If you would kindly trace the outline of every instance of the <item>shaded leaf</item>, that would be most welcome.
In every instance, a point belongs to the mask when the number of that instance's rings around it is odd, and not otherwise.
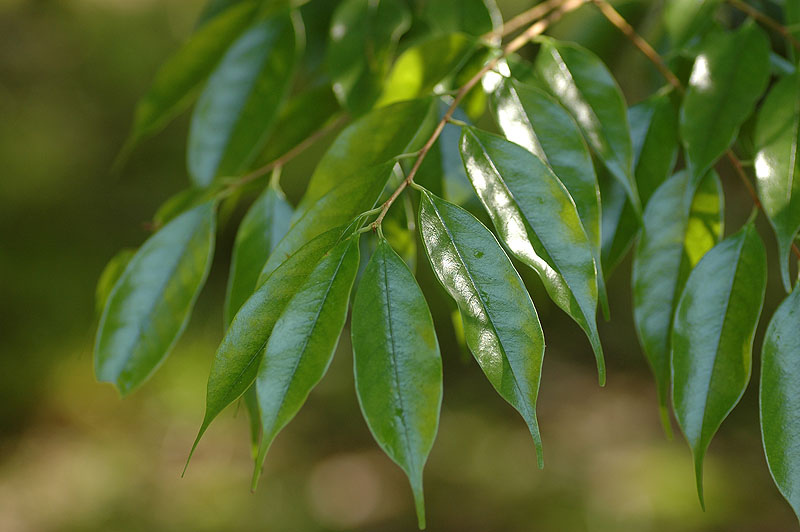
[[[714,12],[722,0],[666,0],[665,5],[663,19],[669,37],[674,48],[681,48],[690,43],[698,34],[712,26]]]
[[[385,240],[381,239],[360,280],[353,306],[351,331],[354,359],[355,384],[360,407],[373,435],[381,447],[407,474],[413,489],[420,529],[425,527],[423,488],[423,468],[437,433],[442,395],[442,364],[432,318],[424,297],[411,271]]]
[[[153,217],[153,224],[156,229],[162,227],[181,214],[189,210],[214,199],[220,191],[220,187],[215,186],[207,188],[191,187],[183,190],[168,198],[157,210]]]
[[[671,340],[671,357],[673,384],[672,398],[677,420],[691,448],[695,465],[698,494],[703,505],[702,471],[704,457],[709,444],[722,422],[739,401],[749,381],[751,369],[753,337],[763,304],[766,282],[766,257],[763,245],[752,223],[748,223],[738,232],[719,243],[706,254],[689,276],[676,310]]]
[[[457,303],[463,323],[466,343],[483,371],[497,392],[522,415],[534,440],[540,467],[543,463],[540,435],[535,411],[544,352],[544,337],[535,308],[519,275],[491,232],[468,212],[427,192],[423,192],[420,202],[419,219],[420,234],[432,267],[441,284]]]
[[[456,9],[451,0],[426,0],[418,17],[427,24],[429,31],[435,34],[461,32],[476,36],[481,36],[502,26],[502,16],[494,0],[460,0]]]
[[[105,266],[98,279],[95,292],[95,309],[98,316],[102,313],[109,296],[113,288],[123,273],[128,264],[136,253],[136,249],[123,249],[113,256]]]
[[[146,241],[130,261],[109,295],[98,328],[94,350],[96,377],[101,381],[114,383],[122,396],[126,395],[148,378],[166,357],[186,326],[196,299],[207,277],[213,254],[215,230],[215,205],[209,202],[180,215]]]

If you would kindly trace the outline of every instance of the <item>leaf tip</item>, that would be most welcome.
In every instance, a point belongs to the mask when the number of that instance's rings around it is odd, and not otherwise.
[[[705,512],[706,510],[704,498],[703,477],[703,457],[699,456],[694,459],[695,463],[695,470],[696,484],[699,502],[702,510]]]
[[[410,480],[412,491],[418,523],[418,528],[423,531],[426,527],[426,520],[424,502],[424,498],[422,478],[422,474],[420,473]]]
[[[659,406],[660,417],[662,426],[667,440],[672,441],[674,437],[670,421],[668,408],[666,402],[662,402]]]

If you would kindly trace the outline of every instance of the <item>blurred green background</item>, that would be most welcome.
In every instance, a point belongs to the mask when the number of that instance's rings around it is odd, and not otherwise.
[[[126,401],[93,377],[91,350],[95,324],[94,285],[103,265],[119,248],[138,246],[148,235],[144,225],[160,203],[186,185],[183,152],[187,121],[184,117],[136,152],[119,178],[108,170],[125,136],[134,105],[161,62],[190,32],[201,0],[0,0],[0,531],[233,530],[303,531],[332,530],[401,531],[416,529],[411,498],[403,473],[379,452],[361,417],[353,390],[350,350],[346,332],[330,371],[293,423],[279,436],[268,457],[261,485],[254,495],[249,490],[251,467],[246,416],[233,408],[212,425],[183,480],[179,476],[202,415],[207,371],[222,330],[222,301],[234,226],[223,227],[213,270],[186,335],[156,376]],[[538,409],[545,447],[546,469],[537,470],[532,442],[521,419],[493,391],[472,360],[444,333],[445,394],[440,431],[425,474],[429,530],[438,531],[777,531],[793,529],[798,523],[772,484],[761,449],[757,409],[758,356],[750,389],[713,442],[706,463],[706,513],[698,505],[689,451],[679,434],[670,442],[660,429],[653,384],[632,329],[628,260],[609,284],[614,322],[601,325],[609,369],[608,387],[598,388],[591,351],[580,330],[534,288],[534,297],[549,342]],[[652,90],[651,73],[634,51],[590,7],[561,24],[559,34],[581,39],[599,53],[616,72],[631,104]],[[748,201],[724,164],[720,167],[728,198],[728,233],[736,229],[750,209]],[[283,182],[295,202],[315,160],[310,155],[286,167]],[[774,239],[761,222],[772,269],[764,315],[772,313],[782,293],[775,274]],[[633,21],[653,26],[644,14],[649,1],[618,4]],[[506,17],[528,6],[529,1],[499,2]]]

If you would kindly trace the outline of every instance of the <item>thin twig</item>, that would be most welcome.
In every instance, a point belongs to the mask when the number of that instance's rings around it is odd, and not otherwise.
[[[587,0],[567,0],[560,2],[560,7],[552,12],[547,18],[539,20],[531,25],[522,33],[511,41],[502,49],[502,53],[486,64],[460,88],[441,120],[439,121],[430,137],[420,151],[418,156],[406,177],[384,203],[380,213],[374,222],[370,226],[374,231],[379,227],[390,207],[403,191],[413,180],[425,157],[439,137],[445,126],[462,100],[479,81],[503,59],[521,48],[530,41],[544,32],[548,26],[561,18],[564,14],[577,8],[584,4]]]
[[[796,49],[800,50],[800,43],[788,29],[778,21],[759,11],[748,4],[741,0],[727,0],[730,5],[743,12],[749,16],[779,33],[789,41]]]
[[[542,18],[561,4],[564,0],[545,0],[545,1],[523,12],[503,23],[501,27],[496,30],[491,31],[484,35],[482,39],[490,41],[498,37],[504,37]]]

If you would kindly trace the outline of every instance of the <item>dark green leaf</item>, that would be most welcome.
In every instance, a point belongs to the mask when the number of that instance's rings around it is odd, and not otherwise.
[[[503,138],[472,128],[464,128],[461,139],[461,153],[467,173],[477,194],[490,216],[498,234],[513,255],[536,271],[554,302],[574,319],[587,334],[596,356],[600,383],[605,383],[605,366],[595,318],[597,306],[597,278],[591,244],[585,232],[572,199],[564,186],[543,161],[526,149]]]
[[[698,494],[703,506],[702,472],[703,460],[710,441],[723,421],[739,401],[749,381],[751,369],[753,337],[763,304],[766,282],[766,257],[763,245],[752,223],[748,224],[737,233],[719,243],[706,254],[689,276],[676,310],[671,340],[673,387],[673,403],[677,420],[692,450],[695,466]]]
[[[718,32],[710,34],[704,42],[693,66],[688,88],[680,112],[680,131],[693,184],[696,185],[717,160],[730,146],[736,137],[740,126],[751,113],[756,102],[766,87],[769,76],[769,43],[761,28],[749,21],[733,33]]]
[[[622,185],[634,207],[640,212],[641,208],[632,166],[633,153],[624,97],[614,78],[600,59],[591,52],[575,44],[556,41],[548,38],[543,40],[535,65],[539,78],[572,114],[583,131],[588,142],[611,173]]]
[[[215,230],[215,207],[213,203],[207,203],[180,215],[146,241],[130,261],[109,295],[99,324],[94,351],[97,380],[114,383],[122,395],[126,395],[148,378],[165,358],[188,323],[192,308],[208,274],[213,254]]]
[[[283,194],[277,187],[268,186],[253,204],[243,219],[237,233],[232,256],[224,309],[224,321],[227,329],[238,310],[254,291],[261,271],[270,253],[287,232],[293,209],[287,202]]]
[[[331,361],[346,319],[351,289],[359,266],[358,236],[352,236],[338,244],[322,257],[288,303],[275,324],[266,346],[257,374],[256,387],[263,430],[253,482],[255,488],[267,452],[276,435],[298,412],[313,387],[321,380]]]
[[[95,307],[98,317],[102,312],[113,288],[121,276],[130,261],[136,253],[136,249],[123,249],[111,258],[101,273],[97,283],[95,294]]]
[[[383,238],[379,243],[360,280],[353,306],[351,329],[356,390],[361,409],[373,435],[381,447],[407,474],[413,489],[420,529],[425,527],[423,488],[423,468],[437,433],[442,393],[442,364],[432,318],[424,297],[411,271]]]
[[[187,163],[190,175],[198,186],[207,186],[217,176],[234,176],[247,169],[262,149],[290,87],[297,55],[298,41],[302,39],[302,23],[298,17],[282,14],[259,22],[246,31],[229,49],[210,78],[199,99],[193,113],[187,148]]]
[[[674,48],[681,48],[688,44],[698,34],[712,25],[714,12],[722,0],[666,0],[664,14],[664,22],[667,32]]]
[[[670,335],[675,308],[689,273],[706,252],[716,244],[722,234],[724,199],[718,176],[712,172],[704,179],[694,195],[691,205],[687,204],[689,181],[688,173],[684,170],[674,175],[659,187],[653,195],[644,212],[642,233],[634,254],[632,279],[633,289],[634,318],[640,342],[655,377],[662,418],[665,427],[669,432],[668,397],[670,386]]]
[[[759,198],[776,234],[782,277],[786,291],[790,290],[789,258],[794,237],[800,228],[800,159],[797,154],[800,147],[800,75],[796,74],[779,81],[771,90],[761,108],[755,130],[755,142],[757,150],[755,161],[755,169]]]
[[[158,228],[162,227],[181,214],[191,209],[214,199],[219,192],[219,187],[214,186],[206,188],[192,187],[181,191],[167,199],[158,209],[153,217],[153,222],[154,228]]]
[[[422,240],[434,271],[445,289],[457,303],[462,318],[466,343],[490,382],[501,396],[519,411],[525,421],[534,440],[540,467],[543,463],[540,434],[535,411],[544,352],[544,337],[535,308],[519,275],[491,232],[468,212],[427,192],[423,192],[420,202],[419,225]]]
[[[456,8],[451,0],[425,0],[419,17],[427,24],[429,31],[435,34],[462,32],[475,36],[481,36],[493,30],[502,25],[502,17],[494,0],[460,0]]]
[[[411,18],[407,7],[399,0],[344,0],[337,8],[331,21],[330,38],[326,59],[327,70],[333,82],[333,89],[342,104],[357,113],[364,112],[372,106],[379,95],[396,46],[400,38],[410,27]]]
[[[795,289],[777,309],[768,326],[763,345],[760,390],[760,414],[763,442],[769,468],[781,493],[791,505],[796,514],[800,515],[800,433],[797,415],[800,410],[800,331],[800,290]]]

